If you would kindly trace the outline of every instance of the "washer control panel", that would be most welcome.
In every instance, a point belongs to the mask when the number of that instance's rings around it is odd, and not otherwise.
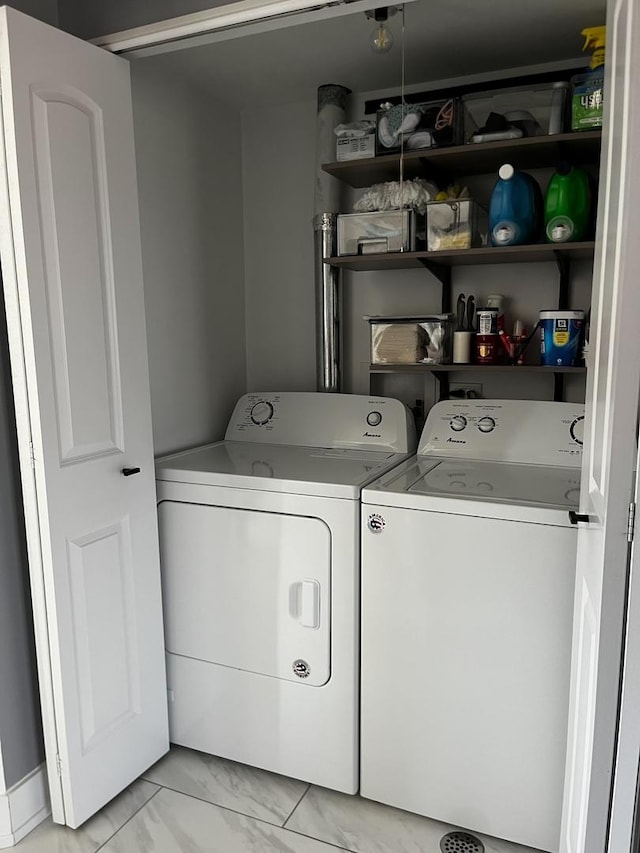
[[[254,424],[261,426],[267,425],[273,417],[275,409],[272,402],[264,400],[260,400],[252,406],[250,414],[251,420]]]
[[[416,441],[414,422],[409,410],[400,401],[390,398],[358,395],[297,392],[265,392],[245,394],[237,403],[225,434],[225,440],[313,447],[385,450],[396,453],[415,453]]]
[[[511,400],[454,400],[437,403],[430,411],[420,440],[418,456],[448,456],[457,458],[578,467],[581,463],[584,421],[584,408],[583,404]]]

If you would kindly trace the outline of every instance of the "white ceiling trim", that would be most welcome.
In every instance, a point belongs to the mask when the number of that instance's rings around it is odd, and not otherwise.
[[[379,0],[361,3],[351,3],[347,0],[335,0],[323,3],[316,0],[239,0],[239,2],[225,4],[212,9],[170,19],[93,39],[93,43],[113,53],[122,53],[143,48],[148,48],[214,33],[218,31],[284,16],[290,16],[315,10],[338,14],[342,14],[344,9],[373,8],[379,5]]]

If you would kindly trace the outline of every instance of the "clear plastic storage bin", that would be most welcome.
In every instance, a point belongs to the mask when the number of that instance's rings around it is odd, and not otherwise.
[[[337,219],[337,250],[339,256],[369,254],[404,251],[414,251],[424,247],[424,225],[422,225],[421,240],[418,235],[420,221],[425,221],[413,210],[393,210],[376,212],[339,215]]]
[[[368,316],[364,318],[370,323],[371,364],[412,364],[416,363],[435,364],[451,363],[453,334],[455,323],[452,313],[443,315],[420,316],[406,315],[394,317],[382,317]]]
[[[426,227],[427,251],[476,248],[487,244],[488,238],[488,213],[472,199],[452,199],[438,202],[430,202],[427,207],[427,220]]]
[[[463,97],[465,130],[465,141],[476,143],[523,137],[557,134],[564,132],[566,121],[566,113],[569,83],[564,81],[506,88],[470,94]],[[497,114],[505,119],[505,128],[486,128],[490,114]]]
[[[382,155],[399,152],[402,146],[408,151],[461,144],[464,127],[461,112],[461,101],[457,98],[445,98],[417,103],[406,104],[398,104],[377,110],[376,155]]]

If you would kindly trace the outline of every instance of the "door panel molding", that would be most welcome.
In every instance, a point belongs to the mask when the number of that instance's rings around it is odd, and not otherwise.
[[[70,86],[49,87],[31,86],[32,123],[45,277],[61,465],[124,451],[123,403],[120,378],[112,238],[110,220],[105,135],[103,111],[92,99]],[[96,211],[93,220],[86,215],[88,210]],[[93,322],[78,322],[78,314]],[[80,289],[76,286],[79,279],[85,285]]]

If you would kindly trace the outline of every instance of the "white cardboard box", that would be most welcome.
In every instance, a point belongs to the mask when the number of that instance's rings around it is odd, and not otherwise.
[[[375,156],[375,132],[361,137],[348,138],[343,137],[337,138],[336,151],[336,157],[337,161],[341,161],[357,159],[363,159]]]

